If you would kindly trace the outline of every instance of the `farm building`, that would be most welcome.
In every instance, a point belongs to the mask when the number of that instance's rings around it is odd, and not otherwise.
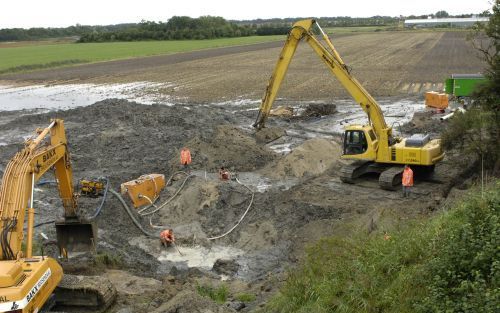
[[[458,27],[469,27],[477,23],[485,23],[489,21],[489,17],[471,17],[467,18],[440,18],[418,19],[409,19],[404,21],[404,27],[437,27],[441,26]]]

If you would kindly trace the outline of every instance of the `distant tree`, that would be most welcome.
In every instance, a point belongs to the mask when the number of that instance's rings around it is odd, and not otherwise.
[[[482,12],[479,14],[479,16],[484,17],[488,17],[492,15],[492,13],[488,10],[486,10]]]
[[[435,16],[438,18],[442,18],[449,17],[449,16],[448,12],[447,12],[443,10],[436,12]]]

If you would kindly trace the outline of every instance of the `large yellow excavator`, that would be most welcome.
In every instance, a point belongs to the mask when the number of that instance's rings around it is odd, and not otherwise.
[[[27,140],[23,149],[15,155],[6,167],[1,184],[0,193],[0,312],[39,312],[48,307],[44,306],[54,299],[53,293],[63,277],[62,267],[55,259],[44,256],[33,256],[34,224],[35,219],[34,196],[34,185],[44,173],[54,167],[60,195],[64,209],[64,220],[56,222],[57,244],[64,255],[72,251],[88,251],[94,248],[97,233],[93,223],[84,221],[77,216],[77,203],[73,187],[72,170],[63,121],[55,118],[46,129],[38,129],[36,138]],[[74,297],[82,303],[107,305],[113,294],[98,294],[99,290],[90,289],[81,295],[91,298]],[[72,283],[64,292],[78,294],[78,284]],[[50,133],[50,141],[44,140]]]
[[[260,129],[264,127],[282,82],[299,43],[302,40],[306,41],[368,116],[368,125],[351,125],[346,127],[343,137],[343,152],[342,159],[349,159],[355,161],[341,169],[340,177],[343,182],[353,183],[356,178],[367,173],[379,173],[379,185],[385,189],[394,189],[400,182],[403,165],[407,163],[421,172],[431,173],[435,165],[445,157],[439,139],[430,140],[429,135],[414,135],[408,138],[401,138],[393,135],[392,128],[388,126],[378,103],[351,74],[349,69],[340,56],[327,35],[314,19],[306,19],[295,23],[289,33],[265,92],[254,127]],[[316,25],[326,45],[320,42],[313,33],[313,28]]]

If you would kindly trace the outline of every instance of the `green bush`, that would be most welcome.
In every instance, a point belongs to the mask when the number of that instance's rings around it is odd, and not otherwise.
[[[235,295],[235,299],[242,302],[251,302],[255,301],[256,297],[254,294],[244,293],[240,293]]]
[[[417,306],[419,312],[498,312],[500,301],[500,221],[499,217],[500,209],[500,195],[498,190],[490,191],[483,199],[479,193],[462,204],[456,211],[454,220],[444,225],[440,238],[435,238],[439,245],[435,253],[425,266],[426,279],[429,279],[428,294]],[[500,184],[496,184],[497,189]]]
[[[226,302],[228,295],[228,290],[227,286],[223,285],[218,286],[220,287],[215,287],[208,285],[198,285],[196,288],[197,291],[201,296],[210,298],[211,299],[217,303],[222,304]]]
[[[369,238],[364,236],[348,239],[334,237],[322,240],[308,250],[305,262],[297,269],[290,271],[288,279],[278,295],[269,302],[264,311],[271,312],[448,312],[493,312],[494,306],[500,304],[499,281],[500,252],[498,246],[500,239],[499,229],[500,183],[496,182],[482,199],[477,191],[456,208],[440,214],[426,222],[410,225],[405,229],[391,234],[390,240],[384,240],[382,234]]]
[[[121,266],[123,262],[122,261],[120,257],[115,255],[104,252],[100,252],[95,255],[94,260],[95,265],[99,267],[99,266],[109,268],[116,268]]]

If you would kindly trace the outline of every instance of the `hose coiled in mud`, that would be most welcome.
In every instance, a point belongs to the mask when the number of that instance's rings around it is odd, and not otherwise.
[[[226,232],[221,235],[208,238],[206,239],[209,240],[215,240],[224,237],[229,234],[242,222],[252,205],[254,200],[255,194],[255,192],[250,188],[242,183],[236,178],[236,182],[248,189],[252,194],[250,202],[246,210],[237,223],[230,229]]]
[[[108,190],[120,201],[123,207],[133,222],[141,232],[147,236],[152,237],[158,238],[159,234],[149,232],[145,229],[143,227],[141,224],[134,215],[134,213],[131,209],[126,203],[121,195],[113,189],[111,188]]]

